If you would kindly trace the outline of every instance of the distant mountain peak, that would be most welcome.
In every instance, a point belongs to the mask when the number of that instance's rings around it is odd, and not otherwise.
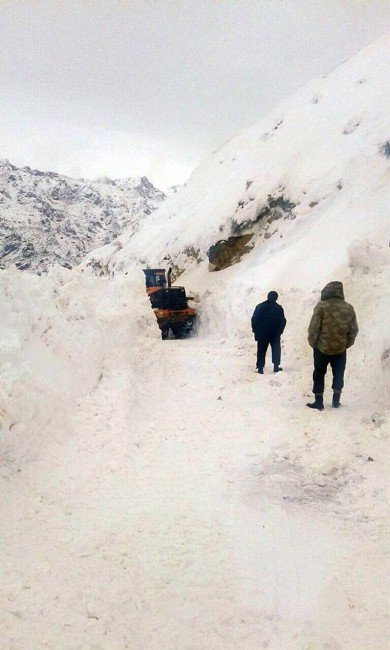
[[[39,171],[28,166],[18,167],[4,158],[0,163],[0,269],[15,264],[19,269],[42,273],[55,263],[69,268],[78,264],[88,252],[98,247],[112,242],[125,231],[128,238],[136,232],[143,218],[153,212],[166,198],[164,193],[159,190],[144,176],[138,178],[112,179],[105,177],[94,180],[76,179],[54,172]]]

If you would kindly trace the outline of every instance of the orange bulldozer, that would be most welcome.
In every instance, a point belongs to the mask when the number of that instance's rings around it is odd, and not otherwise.
[[[161,331],[162,339],[168,339],[170,329],[175,338],[182,338],[188,334],[193,328],[196,317],[196,310],[188,306],[188,301],[195,299],[186,295],[185,288],[181,286],[172,286],[171,281],[172,268],[168,270],[167,279],[165,269],[142,269],[145,275],[146,285],[146,291],[150,299],[151,305],[155,313],[158,325]]]

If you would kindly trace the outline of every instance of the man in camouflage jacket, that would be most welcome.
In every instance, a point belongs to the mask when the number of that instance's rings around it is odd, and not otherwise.
[[[341,282],[334,281],[326,285],[321,293],[321,300],[315,307],[308,331],[308,340],[314,354],[313,390],[315,401],[306,405],[321,411],[324,407],[323,402],[324,380],[328,364],[330,363],[333,375],[333,398],[332,405],[337,408],[340,404],[340,396],[343,386],[344,373],[346,364],[346,349],[352,346],[358,332],[358,327],[354,308],[344,300],[343,286]]]

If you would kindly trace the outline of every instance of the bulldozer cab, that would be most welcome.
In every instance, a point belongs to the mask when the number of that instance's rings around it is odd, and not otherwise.
[[[144,269],[143,271],[145,275],[146,289],[149,296],[156,291],[163,288],[167,286],[166,274],[165,269]]]
[[[171,287],[159,289],[151,294],[150,297],[152,307],[164,310],[182,310],[187,308],[188,306],[186,294],[184,287]]]

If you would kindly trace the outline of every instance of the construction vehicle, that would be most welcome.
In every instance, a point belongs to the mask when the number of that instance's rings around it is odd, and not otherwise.
[[[167,278],[165,269],[142,269],[145,275],[146,289],[161,332],[162,339],[168,339],[170,329],[175,338],[182,338],[188,334],[193,328],[194,322],[196,318],[196,310],[188,305],[188,301],[195,299],[186,295],[185,288],[181,286],[172,286],[171,279],[172,269],[168,269]]]

